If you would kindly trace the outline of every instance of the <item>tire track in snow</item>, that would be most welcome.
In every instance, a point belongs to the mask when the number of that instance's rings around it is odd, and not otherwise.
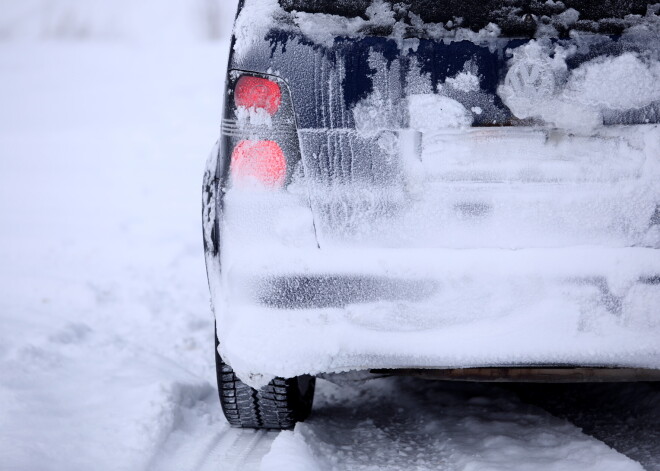
[[[355,386],[339,387],[319,380],[319,399],[311,420],[297,426],[295,432],[280,435],[264,460],[264,470],[277,470],[279,465],[297,460],[301,442],[308,448],[319,469],[360,471],[413,469],[418,470],[453,470],[462,469],[498,471],[550,471],[579,469],[583,471],[643,471],[642,467],[564,420],[556,418],[539,408],[522,402],[514,394],[496,385],[446,383],[420,380],[413,378],[386,378]],[[294,469],[311,469],[307,466]]]
[[[222,464],[221,469],[229,471],[258,470],[263,457],[269,450],[278,433],[276,432],[268,432],[261,430],[256,431],[250,430],[237,430],[232,430],[236,435],[233,446],[225,450],[219,451],[224,459],[219,460]],[[207,461],[207,465],[199,468],[199,471],[206,471],[217,470],[217,461]]]
[[[263,456],[267,454],[278,433],[274,432],[234,429],[229,427],[223,420],[215,423],[191,423],[190,421],[181,427],[179,431],[173,433],[169,440],[164,445],[150,467],[149,471],[258,471]],[[222,431],[213,433],[211,428]]]
[[[407,378],[386,378],[359,384],[335,385],[319,379],[317,403],[311,420],[297,426],[295,432],[273,432],[232,429],[219,416],[219,407],[214,396],[186,410],[183,420],[163,447],[151,471],[249,471],[290,469],[304,471],[325,470],[446,470],[467,469],[497,471],[550,471],[579,469],[583,471],[643,471],[642,466],[610,448],[607,437],[586,435],[572,424],[518,398],[520,385],[510,387],[482,384],[445,383]],[[647,387],[649,395],[639,410],[660,414],[656,391]],[[614,402],[616,408],[641,396],[626,389]],[[618,397],[610,392],[602,391],[603,402]],[[546,396],[555,396],[556,390],[540,385]],[[616,420],[622,425],[628,415],[624,414]],[[657,450],[649,456],[650,462],[658,458]],[[217,411],[209,421],[208,411]],[[632,458],[639,459],[634,453],[625,453]],[[583,409],[574,407],[577,414]],[[647,466],[647,471],[657,469]]]

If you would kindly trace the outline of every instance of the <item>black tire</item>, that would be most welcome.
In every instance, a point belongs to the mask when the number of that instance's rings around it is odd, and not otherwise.
[[[222,409],[227,420],[234,427],[260,429],[292,429],[297,422],[303,421],[310,415],[312,406],[315,387],[315,378],[310,376],[302,376],[290,379],[276,378],[260,390],[255,390],[238,379],[232,368],[223,361],[217,351],[217,338],[216,341],[216,366],[219,395]]]

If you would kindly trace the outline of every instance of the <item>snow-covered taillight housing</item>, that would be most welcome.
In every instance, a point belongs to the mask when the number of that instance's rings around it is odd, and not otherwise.
[[[254,183],[269,188],[280,188],[284,185],[287,173],[286,157],[278,143],[274,141],[262,140],[241,140],[233,149],[230,165],[232,179],[234,184],[243,185]]]
[[[275,81],[265,78],[244,75],[237,80],[234,91],[234,101],[237,106],[248,109],[263,110],[271,116],[275,115],[280,108],[282,97],[280,86]]]
[[[221,178],[226,186],[244,188],[262,188],[273,190],[285,188],[290,181],[300,160],[300,152],[296,124],[290,92],[285,82],[277,77],[239,71],[230,71],[228,84],[224,119],[222,128],[223,140],[224,172]]]

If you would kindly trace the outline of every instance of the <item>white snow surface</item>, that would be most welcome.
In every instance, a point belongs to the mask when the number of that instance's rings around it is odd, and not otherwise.
[[[107,14],[128,4],[98,2],[49,2],[54,9],[70,7],[84,17],[91,14],[82,43],[80,34],[42,35],[42,3],[2,2],[3,40],[0,53],[0,326],[0,469],[15,471],[110,471],[337,469],[424,469],[488,471],[506,469],[638,471],[642,467],[562,421],[527,406],[497,388],[446,388],[419,381],[385,380],[343,388],[321,380],[315,418],[287,433],[230,430],[219,409],[213,362],[213,318],[210,311],[203,259],[200,220],[200,192],[204,159],[219,134],[220,102],[228,41],[197,42],[197,32],[151,25],[135,29],[118,15],[119,30],[132,32],[112,39],[97,25],[106,22]],[[310,240],[287,227],[278,232],[294,246],[305,246]],[[288,209],[304,228],[310,220],[293,205]],[[186,18],[167,10],[163,17],[175,22]],[[402,391],[405,404],[394,401],[395,391]],[[45,37],[67,41],[33,41]]]
[[[40,39],[116,41],[134,43],[166,44],[198,41],[202,39],[217,39],[229,36],[236,9],[236,0],[170,0],[166,2],[152,0],[0,0],[0,40],[31,40]]]
[[[0,470],[39,471],[146,470],[165,441],[190,423],[210,436],[227,428],[218,406],[213,360],[213,323],[204,266],[200,224],[201,184],[205,158],[218,137],[228,39],[211,43],[197,36],[196,6],[183,2],[147,2],[69,1],[2,1],[0,11],[0,179]],[[44,16],[67,10],[91,29],[84,37],[41,34]],[[109,37],[100,25],[116,21],[118,37]],[[231,19],[236,5],[224,4]]]
[[[332,46],[336,37],[362,38],[366,36],[369,30],[380,29],[391,29],[390,37],[403,45],[407,27],[411,26],[431,39],[457,41],[467,40],[477,43],[484,43],[501,35],[501,29],[496,23],[490,23],[477,32],[461,26],[463,18],[456,18],[445,23],[426,23],[417,15],[411,12],[406,19],[396,20],[396,12],[404,3],[392,5],[382,0],[372,0],[364,10],[364,17],[348,17],[323,13],[309,13],[295,10],[288,14],[276,0],[246,0],[244,11],[237,23],[235,32],[237,37],[235,49],[239,55],[246,54],[251,46],[262,37],[272,27],[300,31],[309,40],[319,45],[328,47]],[[572,8],[565,9],[563,2],[556,2],[560,12],[539,21],[535,36],[540,38],[557,37],[557,27],[572,27],[580,17],[580,12]],[[651,32],[656,35],[660,22],[654,15],[658,8],[656,4],[648,8],[647,15],[628,15],[623,19],[606,19],[602,21],[620,24],[631,30]],[[518,8],[509,8],[507,13],[515,18],[519,15]]]
[[[576,50],[566,50],[560,46],[552,47],[546,41],[532,41],[514,50],[506,82],[499,89],[499,94],[517,118],[537,117],[549,125],[568,129],[595,128],[603,123],[602,111],[638,109],[660,100],[660,64],[656,58],[649,60],[629,52],[616,57],[600,56],[569,72],[565,62]],[[565,81],[565,85],[558,87],[557,83]]]
[[[341,387],[323,382],[317,400],[316,417],[307,423],[299,424],[294,431],[280,434],[261,463],[260,471],[301,470],[344,470],[359,471],[413,469],[420,470],[510,471],[564,471],[569,470],[612,471],[643,470],[640,465],[616,454],[596,440],[584,436],[578,429],[531,406],[523,405],[513,396],[489,387],[459,385],[454,387],[416,380],[381,379],[362,385]],[[354,408],[341,407],[349,402]]]
[[[235,28],[236,39],[235,50],[239,56],[248,52],[251,46],[262,39],[264,33],[274,27],[286,29],[296,29],[304,34],[306,38],[320,45],[328,47],[332,46],[336,37],[364,37],[369,29],[380,28],[392,28],[392,38],[403,44],[406,25],[403,21],[397,22],[394,10],[391,5],[380,0],[374,0],[365,11],[366,19],[359,17],[349,18],[337,15],[318,13],[310,13],[295,11],[289,14],[282,9],[277,0],[247,0]],[[500,30],[497,25],[491,23],[478,32],[465,28],[455,28],[452,24],[434,23],[425,24],[418,16],[411,14],[411,22],[417,29],[424,30],[429,37],[435,39],[467,40],[479,42],[499,36]],[[294,26],[288,25],[287,17],[291,19]]]
[[[450,128],[469,128],[472,124],[472,114],[459,102],[446,96],[431,94],[422,94],[408,96],[408,110],[410,118],[410,128],[416,131],[423,132],[430,132]],[[433,115],[433,119],[428,118]]]
[[[660,269],[658,226],[650,224],[658,203],[659,126],[611,126],[588,134],[538,128],[434,130],[422,133],[421,160],[394,153],[411,167],[406,189],[346,184],[346,189],[312,184],[312,199],[320,202],[315,213],[317,234],[322,230],[321,251],[316,247],[307,194],[289,190],[273,194],[230,188],[224,200],[223,273],[215,299],[221,353],[244,381],[259,387],[272,377],[379,368],[451,368],[507,365],[546,364],[660,368],[659,292],[657,284],[648,283]],[[269,288],[274,278],[304,279],[325,276],[339,278],[332,282],[334,304],[304,290],[288,297]],[[445,104],[435,95],[421,95],[419,122]],[[393,200],[391,213],[377,210]],[[368,287],[350,280],[376,280]],[[310,301],[296,306],[296,296]]]
[[[565,48],[547,39],[532,40],[512,51],[508,74],[497,92],[518,119],[535,118],[534,126],[470,129],[475,114],[451,95],[478,93],[478,69],[470,58],[461,71],[433,90],[430,76],[421,73],[405,91],[396,59],[390,64],[375,50],[369,56],[374,90],[351,109],[356,129],[300,130],[304,165],[323,169],[305,182],[309,192],[287,191],[272,195],[229,188],[224,200],[222,274],[214,300],[219,321],[220,352],[242,379],[256,388],[274,377],[377,368],[417,367],[421,368],[543,364],[660,368],[659,286],[650,282],[660,270],[660,227],[653,222],[660,200],[660,125],[603,126],[603,113],[640,108],[660,100],[660,65],[653,53],[598,57],[570,71],[567,62],[582,44]],[[397,27],[390,5],[374,0],[366,13],[367,19],[295,12],[290,14],[298,28],[313,41],[329,47],[335,35],[361,37],[368,25]],[[288,15],[275,0],[248,0],[237,24],[236,52],[246,54],[262,33]],[[296,287],[313,277],[337,277],[336,303],[315,303],[316,293],[266,293],[273,278],[289,278]],[[388,288],[373,297],[341,278],[376,280]],[[368,156],[372,158],[367,177],[355,170]],[[314,147],[315,138],[325,132],[326,144]],[[646,28],[657,26],[658,19],[648,16]],[[285,307],[300,297],[309,302]],[[561,21],[573,21],[571,11]]]

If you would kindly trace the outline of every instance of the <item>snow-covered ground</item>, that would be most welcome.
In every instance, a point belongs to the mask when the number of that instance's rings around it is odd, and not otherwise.
[[[152,0],[0,0],[0,40],[33,39],[103,40],[108,41],[137,41],[155,44],[188,42],[198,40],[227,38],[238,0],[170,0],[166,2]]]
[[[148,25],[151,15],[143,14],[144,28],[133,27],[138,8],[150,5],[157,14],[159,2],[136,2],[124,18],[121,6],[108,2],[33,2],[3,2],[0,15],[4,24],[20,13],[34,15],[11,23],[26,30],[35,29],[49,11],[95,14],[98,21],[117,16],[127,33],[116,38],[102,38],[92,20],[89,41],[18,34],[0,43],[0,384],[0,469],[37,470],[145,469],[155,451],[189,412],[206,416],[216,431],[225,427],[217,404],[212,365],[213,320],[210,313],[201,242],[201,180],[205,159],[217,138],[228,41],[195,40],[195,23],[173,13],[165,24]],[[178,42],[179,28],[189,27],[189,35]],[[186,2],[168,2],[169,8],[183,10]]]
[[[313,418],[292,432],[276,433],[231,430],[222,418],[214,387],[213,330],[203,260],[200,216],[201,180],[205,158],[219,134],[220,104],[228,40],[208,41],[196,12],[204,3],[167,2],[109,2],[4,0],[0,2],[0,246],[0,469],[20,471],[159,470],[400,469],[491,470],[640,470],[639,465],[568,424],[498,388],[444,385],[413,380],[383,379],[370,383],[340,387],[321,380]],[[85,34],[68,34],[74,24],[85,24]],[[53,18],[63,18],[60,30],[46,27]],[[234,6],[218,2],[225,12]]]
[[[182,430],[173,435],[155,461],[156,469],[164,471],[185,469],[206,470],[216,469],[229,470],[258,469],[262,471],[368,470],[521,471],[571,471],[575,470],[614,471],[641,470],[646,468],[610,448],[604,443],[584,434],[574,425],[552,416],[538,407],[521,402],[515,393],[489,385],[446,384],[410,378],[384,378],[364,383],[338,385],[321,380],[313,417],[292,432],[217,431],[209,434],[199,418],[188,417]],[[653,463],[658,451],[653,438],[638,437],[639,448],[649,450],[645,464]]]
[[[452,385],[406,378],[397,380],[390,378],[376,381],[365,388],[324,386],[314,417],[308,424],[299,425],[294,432],[286,432],[279,436],[262,462],[262,469],[286,469],[284,465],[293,454],[298,460],[305,450],[308,460],[294,470],[373,470],[382,469],[523,471],[532,470],[613,470],[617,471],[643,469],[640,465],[615,452],[602,443],[581,433],[579,429],[533,406],[523,404],[512,394],[491,386],[458,384]]]
[[[213,324],[209,309],[200,233],[200,181],[204,159],[216,138],[225,43],[178,49],[143,49],[111,44],[0,44],[1,91],[0,134],[1,287],[0,330],[0,435],[1,461],[18,469],[139,469],[180,420],[182,408],[213,396],[211,361]],[[217,420],[216,407],[208,407]]]

